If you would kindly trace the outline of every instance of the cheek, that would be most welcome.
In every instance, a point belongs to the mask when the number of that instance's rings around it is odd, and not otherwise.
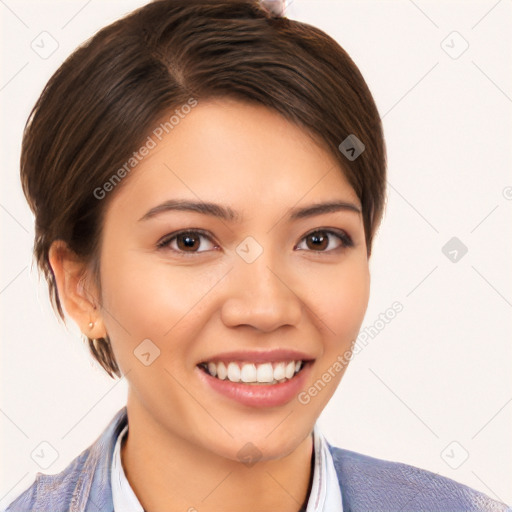
[[[317,324],[322,333],[322,353],[316,363],[316,369],[309,383],[297,397],[299,403],[312,418],[318,417],[326,406],[336,390],[349,364],[352,345],[358,334],[366,311],[369,297],[370,278],[367,260],[362,258],[331,273],[330,278],[316,281],[325,284],[318,286],[310,307],[315,307],[315,316],[320,319]]]
[[[354,264],[341,269],[338,273],[325,283],[321,301],[320,308],[323,313],[322,318],[326,326],[325,350],[336,349],[345,351],[356,338],[361,326],[367,307],[369,298],[370,280],[367,259],[362,259]]]
[[[203,300],[222,274],[223,269],[212,269],[199,272],[197,267],[177,267],[143,253],[110,250],[106,247],[101,266],[102,300],[106,313],[104,317],[108,332],[120,364],[127,368],[131,368],[133,350],[145,339],[150,339],[161,349],[162,363],[169,353],[184,352],[191,348],[187,344],[179,343],[183,339],[193,339],[196,332],[201,329],[205,315],[202,311],[204,306]]]

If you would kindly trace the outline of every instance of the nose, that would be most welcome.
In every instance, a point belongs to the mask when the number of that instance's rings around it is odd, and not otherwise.
[[[247,325],[264,332],[271,332],[282,326],[296,326],[300,321],[302,313],[302,302],[293,289],[293,284],[288,273],[275,270],[276,266],[270,260],[262,255],[255,262],[247,263],[241,259],[235,263],[235,267],[230,273],[228,295],[221,308],[221,317],[224,324],[229,327]]]

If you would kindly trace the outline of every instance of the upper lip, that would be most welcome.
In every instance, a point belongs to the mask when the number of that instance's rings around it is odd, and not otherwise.
[[[294,360],[295,361],[309,361],[314,359],[312,356],[296,350],[286,349],[273,349],[275,350],[255,351],[232,351],[213,355],[201,361],[201,363],[216,361],[241,362],[245,361],[255,363],[277,362]]]

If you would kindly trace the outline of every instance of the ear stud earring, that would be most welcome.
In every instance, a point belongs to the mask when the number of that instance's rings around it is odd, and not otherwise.
[[[89,322],[88,326],[90,330],[91,329],[94,327],[94,322]]]

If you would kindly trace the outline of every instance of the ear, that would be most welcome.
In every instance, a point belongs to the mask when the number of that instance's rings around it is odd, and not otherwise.
[[[99,292],[94,284],[88,265],[71,250],[63,240],[56,240],[52,244],[49,251],[49,261],[55,276],[60,300],[69,316],[74,320],[85,335],[90,338],[99,338],[106,337],[106,331],[101,313]]]

